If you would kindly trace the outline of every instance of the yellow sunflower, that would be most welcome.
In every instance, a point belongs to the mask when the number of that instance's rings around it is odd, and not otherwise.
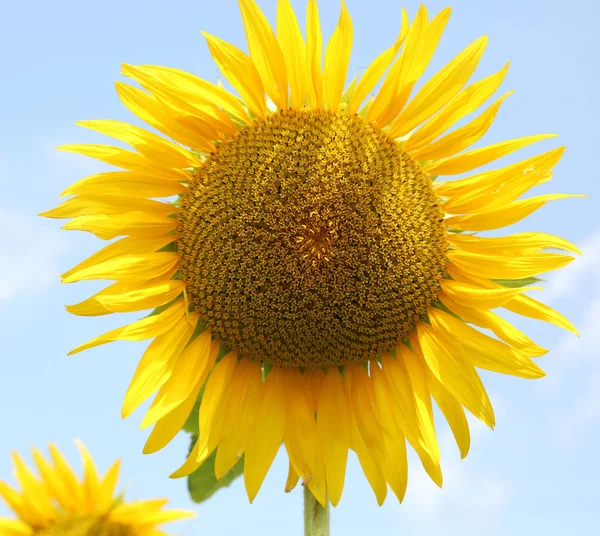
[[[81,442],[76,442],[81,455],[84,469],[83,480],[79,480],[61,453],[54,445],[50,445],[51,462],[37,450],[33,449],[33,457],[40,476],[36,476],[17,453],[13,453],[14,473],[22,491],[17,490],[0,480],[0,495],[18,519],[0,518],[0,535],[5,536],[167,536],[157,527],[165,523],[194,516],[193,512],[181,510],[163,510],[168,500],[159,499],[131,502],[124,502],[122,495],[114,495],[120,468],[120,461],[115,462],[103,477],[99,476],[90,454]]]
[[[119,121],[86,121],[78,124],[130,144],[136,151],[101,145],[69,145],[61,149],[90,156],[125,170],[91,176],[69,187],[62,196],[73,196],[45,216],[71,219],[63,228],[90,232],[112,243],[63,275],[63,282],[104,279],[116,282],[68,310],[77,315],[92,316],[157,308],[152,315],[106,333],[75,349],[73,353],[113,341],[151,339],[125,396],[122,414],[127,416],[158,391],[141,424],[154,425],[144,452],[161,450],[177,433],[188,417],[200,392],[199,438],[187,461],[173,476],[189,475],[216,450],[215,473],[219,479],[244,455],[244,480],[250,500],[254,499],[282,442],[291,462],[287,490],[301,478],[321,504],[337,504],[342,494],[348,451],[354,450],[380,504],[390,487],[401,501],[407,485],[407,443],[415,450],[429,476],[441,486],[440,454],[433,419],[433,401],[447,419],[463,457],[470,447],[465,409],[493,428],[494,413],[477,368],[527,378],[544,376],[533,359],[547,352],[492,310],[500,308],[576,331],[566,318],[528,295],[537,275],[569,264],[573,256],[545,250],[579,253],[575,245],[544,233],[522,233],[488,239],[475,233],[514,224],[551,200],[569,195],[544,195],[518,200],[527,190],[549,179],[565,148],[557,148],[506,166],[480,172],[476,169],[553,134],[532,135],[470,150],[489,128],[508,93],[454,130],[446,132],[488,100],[501,84],[508,67],[466,86],[487,45],[485,36],[474,41],[409,98],[431,59],[451,12],[446,8],[431,19],[422,5],[411,24],[405,12],[398,39],[345,88],[353,37],[352,21],[343,3],[339,22],[324,50],[316,1],[308,1],[304,39],[289,0],[278,0],[275,33],[253,0],[239,0],[250,55],[205,32],[211,55],[237,94],[185,72],[168,67],[124,65],[123,72],[144,89],[117,82],[120,99],[138,117],[172,140]],[[445,183],[434,178],[471,172],[470,176]]]

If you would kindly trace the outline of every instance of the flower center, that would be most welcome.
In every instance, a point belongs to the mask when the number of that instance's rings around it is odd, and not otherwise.
[[[181,204],[178,243],[182,273],[190,302],[218,338],[241,354],[273,365],[323,367],[366,361],[395,346],[397,340],[406,337],[436,299],[445,265],[446,240],[443,217],[429,177],[393,140],[358,117],[343,112],[287,110],[253,122],[209,156],[193,178]]]
[[[85,516],[81,517],[72,517],[60,520],[49,527],[34,532],[34,536],[136,536],[137,532],[130,527],[124,525],[112,523],[106,520],[106,518],[98,516]]]

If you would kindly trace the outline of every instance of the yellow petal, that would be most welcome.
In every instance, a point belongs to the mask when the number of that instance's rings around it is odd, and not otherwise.
[[[122,281],[144,281],[158,277],[172,269],[179,260],[179,254],[170,252],[160,252],[156,253],[150,253],[143,255],[128,255],[111,259],[82,269],[62,279],[63,283],[68,283],[86,280],[106,279]],[[113,303],[117,300],[112,300]]]
[[[544,373],[532,360],[518,352],[513,351],[509,346],[485,335],[456,318],[440,310],[433,308],[429,311],[429,316],[432,326],[441,337],[451,352],[458,357],[477,367],[496,372],[531,379],[543,377]]]
[[[98,495],[97,510],[102,513],[108,512],[113,507],[115,499],[115,491],[119,475],[121,465],[121,461],[118,460],[113,463],[104,476],[100,484]]]
[[[170,478],[179,478],[190,474],[201,465],[204,460],[215,450],[219,441],[223,415],[228,398],[230,382],[238,363],[238,357],[237,352],[230,352],[220,360],[212,372],[206,384],[199,412],[199,424],[200,436],[187,460],[177,471],[172,474]]]
[[[375,400],[372,386],[366,368],[359,364],[344,367],[344,381],[349,389],[349,399],[352,406],[353,422],[351,429],[351,447],[356,452],[364,472],[376,496],[379,505],[383,504],[387,494],[387,484],[383,471],[386,461],[382,430],[378,424],[375,409]]]
[[[428,81],[395,120],[390,130],[390,136],[395,137],[401,136],[409,132],[418,125],[432,116],[449,102],[465,85],[478,65],[487,44],[487,37],[483,36],[471,44]]]
[[[122,417],[126,418],[141,404],[168,381],[171,376],[178,361],[180,354],[187,344],[195,328],[195,322],[198,313],[192,313],[194,321],[189,322],[187,318],[182,319],[167,331],[157,336],[148,347],[139,363],[126,393],[122,407]]]
[[[68,488],[65,486],[63,481],[54,469],[38,450],[33,449],[33,458],[45,488],[49,496],[58,501],[62,508],[69,511],[75,506],[71,504],[71,497]]]
[[[381,360],[381,367],[395,396],[399,411],[395,413],[395,417],[403,433],[416,450],[420,448],[424,450],[434,463],[439,463],[440,457],[439,448],[432,427],[431,416],[425,409],[426,404],[425,399],[427,395],[423,392],[415,393],[407,369],[406,360],[403,352],[397,359],[386,353]]]
[[[562,315],[548,306],[539,302],[534,299],[527,296],[517,296],[503,307],[508,310],[527,317],[547,322],[572,332],[577,335],[580,335],[571,322]]]
[[[153,215],[166,217],[172,214],[179,212],[178,208],[169,203],[147,199],[118,196],[102,195],[98,196],[79,196],[67,200],[57,207],[48,211],[40,213],[40,216],[54,218],[72,218],[82,216],[92,215],[119,214],[132,211],[143,211]]]
[[[154,70],[122,64],[122,73],[140,83],[152,96],[147,102],[153,102],[158,106],[146,109],[158,120],[176,130],[189,128],[188,134],[196,130],[204,137],[208,139],[224,139],[224,135],[233,136],[239,128],[226,113],[211,102],[198,97],[197,93],[182,90],[178,84],[181,78],[177,78],[177,82],[173,81],[173,76],[158,75]],[[176,87],[176,92],[172,89]]]
[[[426,363],[430,370],[442,385],[464,406],[476,417],[493,429],[495,420],[491,403],[479,376],[473,366],[455,357],[449,348],[432,327],[423,323],[418,323],[417,328],[419,344]]]
[[[71,185],[61,193],[61,197],[76,195],[95,197],[106,195],[149,198],[155,197],[166,197],[187,192],[187,187],[176,180],[185,180],[189,178],[182,173],[179,177],[166,174],[159,175],[159,173],[153,175],[137,172],[107,172],[88,177]]]
[[[118,82],[115,85],[119,98],[128,109],[138,117],[153,127],[162,132],[176,141],[199,151],[210,152],[214,150],[213,141],[219,134],[201,119],[179,113],[171,108],[164,102],[159,101],[156,97],[129,85]]]
[[[234,95],[230,93],[225,89],[200,78],[189,73],[175,68],[150,65],[136,66],[137,72],[141,72],[154,77],[160,79],[172,87],[177,87],[177,93],[187,100],[193,103],[211,104],[222,109],[233,117],[238,121],[245,124],[250,121],[246,110],[241,101]]]
[[[492,279],[521,279],[558,269],[567,265],[575,259],[569,255],[543,252],[531,252],[519,257],[508,257],[504,255],[497,256],[472,253],[465,251],[450,251],[447,256],[449,260],[466,272]]]
[[[251,438],[245,452],[244,469],[244,480],[250,503],[254,500],[283,440],[286,417],[286,392],[281,369],[275,366],[268,374],[263,385],[263,394],[254,425]]]
[[[366,97],[371,92],[391,63],[398,52],[408,32],[409,25],[407,11],[403,7],[402,12],[402,26],[398,37],[394,45],[389,48],[379,55],[367,68],[359,80],[355,90],[350,99],[348,109],[348,114],[355,114]]]
[[[449,227],[462,230],[474,231],[491,230],[511,225],[525,218],[550,201],[560,199],[576,197],[585,197],[584,195],[570,194],[547,194],[513,202],[501,208],[493,210],[472,214],[460,216],[453,216],[445,220],[445,224]]]
[[[540,134],[501,142],[491,145],[465,152],[455,156],[440,160],[424,166],[423,170],[428,173],[434,175],[453,175],[462,173],[480,167],[517,150],[525,147],[541,140],[556,137],[556,134]]]
[[[288,85],[284,58],[278,42],[270,25],[260,9],[253,0],[239,0],[239,3],[251,58],[260,76],[265,90],[279,109],[287,109]]]
[[[405,366],[415,402],[415,406],[418,423],[421,435],[424,439],[425,443],[434,463],[439,464],[440,458],[440,453],[434,425],[433,411],[431,401],[431,395],[427,387],[425,365],[403,344],[399,344],[396,349],[398,357]]]
[[[484,254],[518,256],[522,256],[532,252],[539,252],[548,249],[557,249],[571,252],[580,255],[582,254],[578,247],[566,240],[549,234],[536,232],[529,233],[519,233],[503,237],[482,237],[478,236],[452,233],[447,236],[450,243],[461,250],[479,254]]]
[[[403,500],[406,491],[408,476],[407,456],[405,438],[398,426],[393,411],[397,406],[392,406],[390,388],[378,364],[370,362],[370,376],[373,389],[376,410],[383,433],[383,445],[385,449],[385,458],[384,473],[387,481],[400,502]]]
[[[422,65],[424,58],[425,43],[428,35],[428,15],[425,6],[421,5],[413,22],[408,31],[401,54],[393,63],[381,85],[381,87],[368,111],[367,119],[369,123],[375,122],[382,128],[395,118],[408,98],[411,90],[422,72]]]
[[[501,339],[513,347],[526,355],[536,357],[546,354],[549,351],[534,343],[532,340],[501,317],[490,311],[474,309],[460,304],[451,299],[449,296],[442,292],[438,296],[441,302],[450,310],[461,317],[465,321],[486,329],[489,329]]]
[[[508,92],[501,97],[481,114],[466,125],[459,128],[431,144],[411,154],[416,160],[432,160],[444,158],[458,153],[477,142],[487,131],[495,119],[495,118],[504,99],[514,92]]]
[[[332,35],[327,45],[325,52],[323,79],[323,92],[324,102],[330,110],[337,111],[340,100],[345,84],[352,46],[353,38],[353,28],[350,16],[343,1],[341,3],[341,13],[337,26]]]
[[[50,521],[56,518],[56,512],[52,505],[51,500],[44,488],[44,486],[40,483],[27,465],[15,451],[12,456],[14,467],[14,474],[21,488],[23,497],[28,506],[37,516]]]
[[[443,197],[450,197],[444,203],[443,207],[446,213],[458,214],[462,213],[479,212],[500,208],[516,199],[533,187],[545,181],[553,167],[558,163],[564,152],[565,147],[560,147],[499,169],[485,172],[460,180],[442,183],[436,188],[436,192]]]
[[[185,285],[181,280],[152,280],[151,282],[118,292],[110,293],[99,293],[96,298],[99,303],[111,312],[130,312],[154,308],[170,302],[183,292]]]
[[[283,370],[287,396],[286,412],[287,416],[287,424],[284,433],[284,442],[290,461],[295,471],[305,482],[312,482],[315,477],[318,482],[324,480],[324,467],[320,458],[320,444],[317,431],[314,405],[310,402],[308,381],[298,369],[291,368]],[[324,484],[322,489],[317,489],[317,498],[321,504],[325,504],[326,490]]]
[[[106,246],[89,257],[77,265],[61,275],[62,279],[68,278],[75,273],[114,258],[129,255],[137,255],[155,252],[164,247],[173,241],[176,237],[172,236],[146,237],[126,237],[118,240]]]
[[[212,56],[215,62],[224,76],[240,94],[252,112],[259,117],[265,117],[267,112],[263,86],[258,70],[251,58],[232,45],[221,40],[205,32],[202,32],[207,41]]]
[[[309,0],[307,5],[306,20],[306,44],[307,64],[310,82],[308,93],[310,106],[313,110],[321,107],[323,98],[323,77],[321,64],[322,52],[322,35],[317,4],[316,0]]]
[[[279,0],[277,4],[277,30],[279,42],[284,59],[287,76],[289,80],[290,90],[290,104],[292,108],[297,109],[301,107],[308,92],[309,75],[306,59],[306,48],[300,28],[293,9],[289,0]]]
[[[78,353],[86,349],[118,340],[124,340],[137,341],[152,338],[162,334],[170,330],[176,325],[185,322],[185,304],[180,300],[158,314],[149,316],[125,326],[110,331],[86,343],[79,346],[70,352],[69,356]]]
[[[157,421],[144,446],[143,451],[144,454],[149,454],[157,452],[166,446],[181,430],[188,418],[198,397],[202,385],[198,382],[193,391],[177,406],[169,413]],[[159,392],[158,397],[165,386],[163,386]]]
[[[18,520],[14,520],[5,518],[0,518],[0,533],[4,536],[33,536],[34,530],[31,526],[22,521]]]
[[[263,393],[262,388],[262,371],[259,363],[243,358],[238,365],[235,376],[232,378],[230,388],[231,393],[223,414],[219,446],[215,460],[215,477],[220,480],[237,462],[241,457],[251,439]]]
[[[141,154],[123,149],[109,146],[93,144],[70,144],[56,148],[58,150],[80,154],[93,158],[114,166],[133,171],[140,172],[152,171],[157,165]]]
[[[462,459],[467,456],[470,446],[470,433],[468,423],[462,406],[457,400],[438,380],[428,367],[423,366],[427,381],[427,386],[440,410],[446,419],[454,436],[460,451]],[[424,365],[424,359],[420,351],[420,347],[415,335],[411,340],[413,352]]]
[[[288,475],[284,490],[287,493],[291,492],[295,488],[297,484],[299,479],[299,475],[295,470],[290,460],[289,464]]]
[[[468,307],[472,307],[478,309],[490,309],[502,306],[518,295],[526,291],[533,290],[542,290],[538,287],[505,288],[487,289],[483,289],[477,286],[451,280],[441,280],[441,287],[445,293],[460,304]]]
[[[97,469],[93,460],[89,452],[85,446],[81,441],[77,440],[75,442],[80,454],[84,470],[83,479],[83,491],[86,503],[86,511],[94,511],[96,507],[97,497],[98,499],[99,483],[100,485]]]
[[[66,230],[77,230],[89,232],[104,240],[112,239],[124,235],[148,237],[154,235],[162,235],[174,230],[177,225],[177,219],[142,211],[132,211],[124,213],[108,215],[104,214],[80,216],[74,218],[63,226],[62,228]]]
[[[207,329],[199,335],[185,348],[179,357],[172,375],[159,392],[141,423],[141,428],[151,425],[164,417],[187,400],[191,393],[200,388],[204,383],[213,366],[219,350],[219,343],[213,344],[211,331]]]
[[[413,151],[425,146],[434,140],[458,121],[475,110],[491,97],[501,84],[507,72],[509,63],[508,62],[502,70],[472,84],[457,95],[438,113],[426,122],[411,135],[402,147],[407,151]]]
[[[350,439],[350,423],[351,417],[342,378],[337,368],[330,368],[325,376],[318,405],[317,418],[317,428],[323,447],[327,485],[328,498],[334,506],[338,504],[342,494],[344,483],[348,450]]]
[[[61,480],[64,487],[68,490],[70,503],[73,508],[73,511],[81,511],[84,506],[84,500],[83,491],[75,473],[65,458],[55,445],[50,444],[49,447],[51,457],[55,467],[55,471]],[[63,508],[68,506],[63,503]]]
[[[196,167],[201,164],[200,160],[192,153],[157,135],[135,126],[123,122],[112,120],[90,120],[77,122],[76,125],[104,134],[129,144],[150,160],[162,166],[169,168],[179,168]]]
[[[504,305],[504,308],[511,311],[524,316],[548,322],[573,332],[577,335],[579,334],[573,325],[562,315],[551,308],[527,296],[520,294]],[[449,264],[445,267],[453,279],[480,286],[483,288],[502,288],[501,285],[488,279],[476,277],[463,271],[455,265]]]

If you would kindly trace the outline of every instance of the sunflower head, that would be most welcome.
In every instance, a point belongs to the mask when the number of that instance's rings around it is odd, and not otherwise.
[[[401,501],[407,484],[406,445],[415,450],[430,477],[441,486],[440,454],[433,422],[433,403],[437,404],[454,432],[462,457],[470,445],[465,409],[493,428],[495,418],[477,368],[533,379],[544,375],[533,359],[547,352],[497,313],[500,308],[576,331],[566,318],[529,296],[538,275],[568,264],[579,250],[565,240],[542,233],[520,233],[492,239],[478,233],[511,225],[560,195],[520,196],[550,178],[564,147],[481,172],[479,168],[552,135],[534,135],[473,148],[490,127],[509,91],[478,110],[500,87],[509,65],[470,84],[488,39],[479,37],[415,92],[414,87],[431,60],[450,15],[448,8],[432,17],[422,5],[411,22],[403,10],[400,35],[346,88],[354,28],[344,2],[337,27],[324,47],[316,1],[308,0],[305,37],[288,0],[278,0],[274,30],[253,0],[239,0],[249,53],[204,32],[211,54],[234,91],[169,67],[124,65],[123,73],[144,89],[117,82],[119,98],[138,117],[166,137],[117,121],[85,121],[81,125],[130,144],[134,151],[103,145],[72,145],[61,148],[90,156],[122,169],[89,177],[69,187],[63,194],[71,198],[45,216],[73,219],[63,228],[87,231],[112,243],[63,275],[63,282],[108,278],[114,283],[68,310],[84,317],[154,309],[154,313],[79,346],[75,352],[117,340],[151,340],[124,399],[124,417],[156,393],[142,425],[155,425],[144,450],[151,453],[165,446],[184,425],[200,393],[204,393],[196,419],[201,436],[177,476],[189,474],[215,453],[215,474],[220,479],[244,455],[244,480],[253,500],[282,442],[290,459],[289,490],[300,477],[321,503],[340,501],[348,451],[354,449],[380,504],[390,487]],[[465,173],[459,180],[437,180]]]
[[[13,456],[15,476],[21,486],[21,490],[14,489],[8,484],[0,481],[0,496],[15,514],[17,519],[0,518],[0,535],[9,536],[167,536],[158,527],[164,523],[193,516],[193,512],[178,510],[164,510],[167,499],[126,502],[121,495],[117,496],[115,492],[121,462],[115,462],[103,477],[99,476],[92,458],[82,443],[77,441],[84,468],[83,477],[80,481],[63,456],[54,445],[50,445],[50,460],[46,459],[37,449],[32,452],[40,476],[36,476],[16,452]]]

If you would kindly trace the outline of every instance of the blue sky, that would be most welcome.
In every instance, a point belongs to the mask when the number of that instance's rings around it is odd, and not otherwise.
[[[112,83],[120,78],[120,63],[148,63],[178,67],[214,81],[218,75],[199,30],[206,30],[245,49],[242,23],[235,0],[209,1],[107,0],[100,2],[22,0],[3,3],[0,19],[1,100],[0,159],[0,343],[3,365],[0,375],[0,480],[12,480],[10,453],[56,442],[77,467],[79,463],[72,439],[83,439],[104,471],[117,456],[124,460],[121,484],[130,498],[169,497],[173,506],[197,508],[197,519],[171,526],[173,535],[301,535],[301,491],[282,493],[288,464],[280,454],[254,504],[249,506],[241,481],[198,507],[189,501],[185,481],[166,478],[185,456],[188,440],[182,435],[160,453],[148,457],[140,454],[148,432],[137,430],[143,411],[120,421],[121,400],[143,349],[140,345],[121,343],[104,346],[73,357],[65,357],[71,347],[126,321],[122,318],[85,319],[69,316],[62,305],[80,301],[96,288],[95,284],[60,285],[58,275],[102,245],[95,237],[59,230],[60,223],[39,219],[36,214],[57,204],[59,193],[71,182],[104,169],[99,162],[53,150],[60,144],[86,142],[106,143],[100,136],[72,125],[79,119],[111,119],[138,122],[119,102]],[[599,86],[597,63],[599,4],[592,0],[479,2],[459,0],[427,74],[434,72],[479,35],[487,34],[491,40],[475,77],[484,77],[512,60],[503,88],[518,90],[504,104],[484,143],[542,132],[558,132],[567,150],[550,183],[538,187],[539,192],[587,193],[590,198],[553,202],[508,231],[545,231],[566,237],[582,247],[585,256],[555,276],[548,276],[546,300],[577,323],[582,338],[530,321],[515,319],[516,325],[552,351],[539,360],[549,376],[536,382],[483,374],[498,416],[494,433],[474,422],[471,454],[462,462],[445,426],[439,427],[446,486],[440,491],[428,480],[418,463],[412,463],[407,499],[401,506],[391,498],[379,509],[354,457],[349,462],[347,483],[341,504],[333,513],[333,535],[397,534],[474,535],[484,530],[487,536],[545,534],[596,534],[599,470],[597,451],[600,435],[600,367],[596,350],[600,345],[600,227],[597,201],[600,190],[596,167],[588,164],[598,152]],[[400,21],[400,3],[383,0],[346,0],[355,26],[355,47],[350,72],[364,66],[395,39]],[[338,1],[320,1],[323,29],[328,36],[338,19]],[[519,154],[519,158],[556,146],[557,140],[549,140]],[[259,3],[271,21],[274,17],[276,0],[263,0]],[[432,14],[448,4],[434,0],[426,5]],[[292,1],[303,22],[305,1]],[[409,1],[404,4],[412,19],[419,4]]]

